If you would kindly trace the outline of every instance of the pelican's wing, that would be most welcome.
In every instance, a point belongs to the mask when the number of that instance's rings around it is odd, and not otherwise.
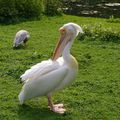
[[[32,79],[26,81],[24,85],[20,94],[19,93],[19,98],[21,105],[25,100],[35,97],[40,96],[47,95],[51,93],[53,92],[51,91],[54,91],[65,78],[68,72],[68,67],[65,65],[61,66],[60,66],[55,69],[52,69],[52,66],[50,66],[49,71],[51,69],[48,73],[48,71],[44,69],[44,74],[40,75],[42,74],[39,72],[35,73],[35,74],[34,78],[33,76]],[[33,69],[35,67],[34,65]]]
[[[39,75],[40,76],[41,76],[52,71],[57,69],[58,67],[59,69],[60,64],[58,62],[54,61],[54,62],[51,60],[45,60],[47,61],[42,61],[42,62],[35,65],[30,68],[32,69],[28,69],[24,74],[20,76],[21,80],[22,81],[31,80],[37,78],[35,77]]]

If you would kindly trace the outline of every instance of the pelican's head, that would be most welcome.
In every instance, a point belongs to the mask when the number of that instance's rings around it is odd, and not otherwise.
[[[81,27],[78,25],[74,23],[68,23],[64,25],[59,29],[61,31],[59,32],[63,34],[64,32],[66,34],[74,37],[75,35],[75,38],[78,34],[79,33],[84,33]]]
[[[72,43],[75,38],[78,34],[79,33],[83,33],[83,32],[82,28],[78,25],[74,23],[68,23],[64,25],[59,29],[61,35],[60,39],[57,45],[53,54],[53,55],[52,59],[55,60],[61,56],[63,51],[65,47],[68,43]]]

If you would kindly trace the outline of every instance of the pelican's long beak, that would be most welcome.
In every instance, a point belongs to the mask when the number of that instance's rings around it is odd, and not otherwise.
[[[60,38],[53,53],[52,60],[56,61],[54,60],[56,60],[61,56],[64,49],[69,40],[66,34],[66,30],[62,28],[60,28],[61,37]]]

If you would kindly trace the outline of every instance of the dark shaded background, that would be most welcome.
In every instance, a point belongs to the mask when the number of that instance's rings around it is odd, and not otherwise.
[[[112,16],[114,16],[116,18],[120,18],[120,0],[62,0],[64,7],[63,9],[64,13],[73,15],[82,16],[97,17],[108,18]]]

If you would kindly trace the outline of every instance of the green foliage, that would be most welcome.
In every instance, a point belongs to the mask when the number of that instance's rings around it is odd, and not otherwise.
[[[0,23],[10,23],[20,21],[22,18],[22,20],[24,19],[39,18],[41,16],[42,10],[42,4],[43,6],[42,0],[0,0]]]
[[[22,20],[33,19],[37,19],[41,18],[42,14],[43,13],[44,13],[49,16],[60,15],[62,14],[61,5],[61,4],[60,0],[44,0],[46,1],[42,0],[0,0],[0,23],[10,23],[17,22]]]
[[[62,11],[61,8],[61,4],[60,0],[45,0],[45,6],[44,13],[49,16],[60,15],[61,15]]]
[[[9,23],[17,21],[17,14],[18,12],[15,7],[15,0],[0,0],[0,23]]]
[[[106,20],[107,22],[114,23],[120,23],[120,18],[114,18],[114,16],[110,16],[110,18]]]
[[[18,11],[18,16],[21,18],[35,18],[40,16],[42,12],[42,1],[40,0],[17,0],[16,3],[16,8]]]
[[[93,40],[93,41],[97,40],[111,42],[120,42],[120,33],[118,32],[113,31],[113,29],[109,28],[105,28],[101,26],[103,25],[100,24],[93,27],[91,27],[84,25],[83,28],[85,33],[79,36],[80,41],[81,40],[85,40],[85,39],[89,40]]]

